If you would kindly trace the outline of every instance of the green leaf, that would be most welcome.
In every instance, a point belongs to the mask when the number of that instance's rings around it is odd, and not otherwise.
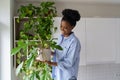
[[[22,46],[20,47],[24,48],[28,45],[26,43],[22,41],[18,41],[17,45],[18,43],[18,46]]]
[[[21,50],[22,46],[18,46],[18,47],[13,48],[11,52],[11,54],[12,56],[16,54]]]
[[[39,72],[36,72],[36,78],[39,80],[40,80],[40,77]]]
[[[41,73],[40,80],[44,80],[44,75],[42,74]]]
[[[11,50],[11,54],[12,56],[18,53],[22,48],[25,49],[26,45],[23,41],[18,41],[17,45],[18,44],[19,45]]]
[[[32,65],[34,60],[34,56],[31,56],[27,61],[27,65],[26,65],[29,69]]]
[[[48,76],[47,74],[48,80],[52,80],[52,78],[49,72],[48,71]]]
[[[40,80],[46,80],[46,71],[44,70],[42,74],[42,78],[41,76],[42,79]]]
[[[20,21],[18,17],[17,22],[18,24]]]
[[[16,70],[16,75],[18,75],[19,74],[21,69],[23,65],[23,62],[20,63],[22,64],[19,64]]]
[[[18,59],[17,58],[17,63],[20,64],[20,60]]]
[[[20,51],[17,55],[17,56],[20,60],[21,55]]]
[[[23,80],[29,80],[29,77],[25,75],[23,76]]]
[[[61,46],[57,45],[55,47],[56,49],[63,50],[63,48]]]
[[[34,80],[36,78],[36,74],[34,73],[32,73],[30,79],[30,80]]]

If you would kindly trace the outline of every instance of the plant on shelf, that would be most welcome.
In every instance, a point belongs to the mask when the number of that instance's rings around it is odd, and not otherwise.
[[[31,4],[25,6],[21,6],[18,10],[18,14],[19,14],[17,21],[19,24],[21,20],[25,20],[26,21],[22,24],[24,25],[22,29],[20,30],[19,34],[19,38],[16,43],[16,47],[13,48],[11,52],[12,57],[14,55],[18,56],[17,57],[17,65],[18,63],[16,70],[16,75],[23,75],[22,80],[52,80],[51,75],[51,68],[48,64],[44,63],[41,61],[36,61],[36,57],[38,57],[38,53],[40,55],[41,53],[43,60],[48,60],[45,58],[49,56],[46,56],[46,52],[44,52],[44,49],[49,49],[53,50],[57,49],[62,50],[62,48],[58,45],[56,43],[54,39],[53,37],[52,39],[52,35],[56,30],[57,29],[53,24],[54,20],[53,19],[56,15],[56,9],[54,5],[56,3],[52,2],[42,2],[41,1],[40,6],[35,6]]]

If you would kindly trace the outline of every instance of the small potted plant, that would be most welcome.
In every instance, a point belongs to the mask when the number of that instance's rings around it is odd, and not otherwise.
[[[21,6],[18,10],[19,15],[17,21],[19,24],[21,20],[25,20],[26,21],[22,24],[24,25],[22,29],[19,32],[19,38],[16,44],[17,46],[12,49],[11,54],[12,56],[15,55],[17,56],[17,65],[18,63],[16,70],[16,75],[22,75],[22,80],[52,80],[51,75],[51,67],[45,63],[38,61],[35,60],[38,59],[42,61],[46,60],[50,60],[50,53],[49,55],[47,54],[52,52],[49,50],[53,50],[57,49],[62,50],[62,48],[58,45],[57,44],[54,40],[54,38],[52,38],[52,34],[56,31],[57,28],[53,25],[54,20],[53,19],[56,15],[56,9],[54,5],[54,2],[42,2],[41,1],[40,6],[35,6],[31,4],[25,6]]]

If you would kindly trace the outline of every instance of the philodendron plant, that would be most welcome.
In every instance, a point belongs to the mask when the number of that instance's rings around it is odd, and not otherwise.
[[[57,29],[53,24],[54,20],[53,19],[56,15],[56,9],[54,5],[54,2],[42,2],[41,1],[40,6],[35,6],[31,4],[25,6],[21,6],[18,10],[18,14],[19,14],[17,21],[19,24],[20,22],[20,21],[25,19],[25,22],[23,22],[24,26],[23,27],[20,31],[19,38],[16,44],[16,47],[13,48],[11,52],[11,56],[16,55],[17,61],[16,75],[22,75],[22,80],[52,80],[51,75],[51,68],[48,64],[38,61],[36,61],[36,57],[38,56],[38,49],[40,49],[40,51],[43,55],[44,54],[43,49],[48,48],[53,50],[57,49],[62,50],[62,48],[58,45],[56,43],[52,37],[52,35],[56,30]]]

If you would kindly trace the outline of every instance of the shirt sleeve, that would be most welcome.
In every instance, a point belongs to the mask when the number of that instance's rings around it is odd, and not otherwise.
[[[61,69],[66,69],[73,66],[78,56],[79,59],[80,50],[80,46],[78,42],[77,41],[73,41],[70,46],[67,53],[64,57],[64,58],[59,61],[58,62],[58,67]]]

